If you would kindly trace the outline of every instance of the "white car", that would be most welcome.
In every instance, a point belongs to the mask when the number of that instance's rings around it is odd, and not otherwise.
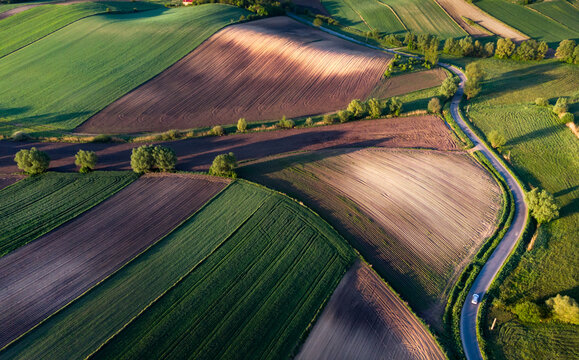
[[[471,303],[476,305],[477,303],[478,305],[479,299],[479,295],[475,293],[472,298]]]

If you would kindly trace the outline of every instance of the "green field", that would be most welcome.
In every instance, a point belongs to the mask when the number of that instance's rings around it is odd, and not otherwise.
[[[353,259],[353,254],[341,237],[320,218],[304,207],[279,194],[245,182],[238,182],[231,185],[179,228],[95,288],[8,347],[0,354],[1,358],[83,358],[93,354],[97,357],[132,358],[181,357],[185,355],[197,358],[235,357],[284,358],[289,357],[317,312],[332,292]]]
[[[575,30],[575,32],[579,31],[579,9],[568,2],[564,0],[552,0],[533,4],[529,6],[556,21],[561,23],[570,29]]]
[[[489,76],[484,85],[482,96],[471,100],[468,115],[476,126],[486,134],[495,129],[503,133],[507,141],[502,153],[510,155],[510,162],[521,179],[530,186],[544,188],[553,194],[561,207],[561,217],[557,220],[541,226],[533,250],[525,252],[519,264],[500,287],[500,298],[508,306],[523,300],[532,301],[540,305],[548,298],[560,293],[579,299],[579,243],[576,236],[579,231],[579,151],[579,142],[569,129],[548,109],[536,106],[532,103],[536,97],[549,98],[552,105],[559,96],[569,96],[572,100],[571,112],[579,117],[579,70],[576,66],[560,64],[553,60],[532,64],[492,59],[485,59],[480,62]],[[492,358],[504,359],[541,358],[554,358],[569,359],[576,358],[579,339],[579,328],[550,321],[540,324],[522,323],[509,312],[491,307],[489,322],[497,317],[498,330],[491,333],[488,343]]]
[[[375,30],[382,33],[402,33],[408,30],[417,33],[424,33],[436,35],[442,38],[466,36],[466,34],[433,0],[334,0],[328,1],[324,0],[322,3],[328,12],[343,25],[362,31]]]
[[[152,9],[158,6],[142,2],[88,2],[68,5],[45,5],[33,8],[6,18],[0,22],[0,58],[33,42],[69,24],[86,17],[107,12],[107,8],[110,12],[133,12],[133,9],[143,10],[148,9]]]
[[[104,200],[138,178],[133,172],[96,172],[88,174],[66,173],[50,173],[26,178],[5,189],[0,190],[0,252],[1,256],[35,239],[84,212]]]
[[[248,12],[242,9],[218,3],[185,8],[153,10],[134,14],[93,16],[74,23],[0,60],[0,106],[4,117],[0,119],[0,133],[9,134],[16,129],[32,132],[47,132],[57,130],[72,130],[92,115],[137,86],[159,73],[194,49],[203,41],[219,29]]]
[[[477,0],[475,5],[498,19],[520,31],[532,38],[548,42],[553,47],[555,43],[564,39],[579,38],[579,31],[577,28],[571,29],[542,15],[541,14],[523,6],[519,5],[503,0]]]

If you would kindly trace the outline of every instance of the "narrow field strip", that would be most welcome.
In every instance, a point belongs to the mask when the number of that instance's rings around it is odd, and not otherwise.
[[[544,2],[531,4],[529,7],[554,20],[562,24],[575,32],[579,31],[579,9],[568,2],[564,0],[553,0]]]
[[[133,172],[96,172],[91,174],[63,173],[49,173],[38,176],[29,177],[7,188],[0,191],[0,244],[0,257],[33,240],[88,210],[138,178]]]
[[[4,346],[101,281],[158,240],[197,210],[226,186],[227,182],[199,176],[144,176],[122,191],[84,214],[34,242],[0,259],[0,307],[0,347]]]
[[[25,176],[21,175],[0,175],[0,190],[13,184],[25,178]]]

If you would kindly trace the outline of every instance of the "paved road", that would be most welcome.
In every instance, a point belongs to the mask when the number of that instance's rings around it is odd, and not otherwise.
[[[477,149],[481,151],[503,177],[513,195],[515,203],[515,215],[512,223],[506,234],[484,266],[472,285],[461,313],[460,327],[461,331],[461,338],[465,354],[468,360],[483,360],[476,334],[477,324],[477,314],[481,304],[474,305],[470,301],[474,293],[479,294],[482,299],[495,277],[514,248],[520,235],[523,231],[527,220],[527,206],[524,200],[524,191],[512,175],[487,146],[468,126],[459,111],[459,105],[463,95],[466,76],[461,70],[451,65],[438,63],[461,78],[459,89],[452,100],[450,108],[452,116],[459,126],[472,141]],[[363,43],[340,33],[324,28],[319,29],[344,39],[375,49],[392,53],[403,54],[395,50],[385,49]],[[295,19],[304,23],[303,19],[289,15]]]

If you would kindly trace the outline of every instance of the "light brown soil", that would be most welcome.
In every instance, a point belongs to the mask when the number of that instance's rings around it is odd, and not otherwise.
[[[232,135],[221,137],[206,137],[170,142],[165,144],[174,149],[178,157],[177,170],[207,170],[216,155],[233,151],[239,160],[255,159],[287,152],[349,146],[362,147],[366,146],[383,147],[413,147],[446,150],[457,150],[458,148],[445,124],[438,118],[431,116],[412,117],[361,121],[329,126]],[[76,171],[74,156],[79,149],[96,151],[98,156],[97,170],[129,170],[131,150],[141,144],[100,144],[36,143],[0,141],[0,174],[11,174],[19,171],[13,159],[16,153],[21,149],[37,148],[48,153],[51,159],[50,169],[57,171]]]
[[[405,94],[416,91],[430,88],[441,85],[448,75],[445,70],[441,68],[405,74],[398,75],[381,80],[379,84],[374,88],[369,96],[371,98],[387,98]]]
[[[311,9],[314,13],[319,13],[324,15],[329,16],[329,14],[322,4],[320,0],[292,0],[292,2],[296,5],[304,7]]]
[[[3,188],[13,184],[14,183],[24,178],[24,176],[20,175],[0,175],[0,189],[4,189]]]
[[[7,344],[118,269],[131,259],[164,236],[226,186],[227,181],[203,176],[144,176],[107,200],[66,224],[33,242],[5,256],[0,259],[0,348]]]
[[[343,278],[317,321],[296,359],[316,359],[320,360],[361,359],[369,360],[378,359],[446,359],[432,336],[418,319],[367,265],[358,263]]]
[[[175,129],[185,129],[217,125],[232,124],[242,117],[250,121],[272,120],[280,118],[284,115],[291,117],[323,113],[346,107],[353,98],[365,98],[377,83],[390,60],[390,55],[353,44],[285,17],[275,17],[227,27],[211,37],[194,51],[155,78],[136,89],[107,107],[76,129],[84,133],[129,133]]]
[[[297,155],[255,163],[241,168],[240,175],[298,198],[321,214],[348,239],[389,283],[423,316],[432,324],[439,322],[449,285],[465,266],[465,260],[470,258],[494,229],[500,203],[500,190],[492,178],[466,154],[423,150],[377,149],[337,149]]]
[[[454,20],[458,22],[463,29],[473,36],[487,36],[488,34],[476,27],[468,25],[462,18],[462,15],[474,21],[483,27],[495,34],[505,38],[510,38],[516,41],[520,41],[528,39],[528,37],[488,14],[476,6],[463,0],[434,0],[449,13]]]

